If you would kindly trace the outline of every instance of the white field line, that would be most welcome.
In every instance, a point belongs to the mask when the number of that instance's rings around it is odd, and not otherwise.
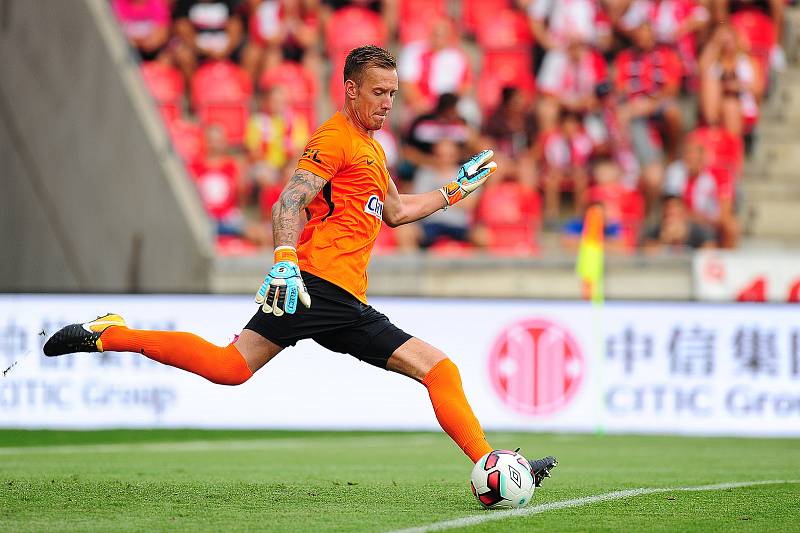
[[[317,439],[294,438],[228,440],[204,440],[176,442],[125,443],[27,446],[11,447],[0,447],[0,456],[43,454],[121,453],[182,452],[244,451],[253,451],[279,449],[312,448],[333,440],[337,446],[354,446],[363,447],[391,445],[397,440],[392,436],[355,437],[325,437]],[[430,442],[430,437],[423,435],[406,437],[413,444],[421,444]]]
[[[394,531],[389,533],[423,533],[460,528],[510,518],[524,517],[559,509],[583,506],[605,501],[629,498],[636,496],[681,491],[685,492],[712,491],[771,484],[800,483],[800,480],[766,480],[762,481],[750,481],[723,483],[697,486],[682,487],[642,488],[630,489],[566,500],[547,503],[520,509],[497,511],[489,511],[479,514],[438,522],[416,527]]]

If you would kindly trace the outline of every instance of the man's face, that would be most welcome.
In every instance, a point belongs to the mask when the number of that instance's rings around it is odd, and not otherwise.
[[[665,223],[674,223],[683,222],[686,217],[686,209],[682,200],[675,198],[666,201],[663,207],[663,218]]]
[[[685,162],[687,168],[691,174],[695,174],[701,171],[705,163],[705,152],[702,145],[695,144],[691,144],[686,147]]]
[[[442,139],[433,146],[433,152],[437,162],[443,166],[456,166],[458,161],[459,153],[458,145],[453,141],[449,139]]]
[[[429,40],[431,48],[438,50],[445,48],[449,44],[450,36],[450,25],[445,21],[438,21],[432,25],[431,30],[430,38]]]
[[[286,94],[283,88],[279,87],[274,87],[265,97],[262,107],[266,112],[273,114],[280,114],[285,110],[287,101]]]
[[[346,86],[346,95],[359,122],[368,130],[378,130],[382,128],[393,105],[393,100],[398,88],[398,78],[396,70],[376,67],[369,67],[365,71],[360,85],[355,84]]]
[[[634,43],[640,50],[649,51],[653,49],[656,43],[652,28],[648,23],[641,24],[633,33],[632,38]]]
[[[581,34],[570,35],[567,47],[567,53],[568,57],[572,63],[578,63],[582,58],[587,47],[586,42]]]
[[[227,140],[225,134],[225,130],[220,126],[215,124],[208,127],[206,131],[206,146],[209,153],[213,155],[218,155],[224,153],[227,148]]]

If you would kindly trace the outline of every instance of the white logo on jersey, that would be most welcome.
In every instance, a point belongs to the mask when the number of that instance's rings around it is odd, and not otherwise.
[[[372,215],[377,217],[378,219],[382,219],[383,204],[377,195],[371,195],[367,201],[366,206],[365,204],[364,212]]]

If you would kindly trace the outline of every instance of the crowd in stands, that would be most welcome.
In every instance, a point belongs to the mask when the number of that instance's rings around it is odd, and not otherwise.
[[[607,247],[625,254],[713,246],[736,247],[741,235],[737,218],[744,159],[755,138],[762,102],[784,61],[781,45],[785,0],[109,0],[124,33],[141,60],[141,72],[218,232],[221,253],[244,253],[271,246],[270,210],[314,127],[343,101],[341,71],[348,50],[366,43],[385,46],[397,53],[400,90],[390,126],[376,133],[388,156],[388,165],[401,192],[424,192],[450,181],[466,156],[486,147],[494,148],[499,170],[479,193],[418,223],[381,231],[375,249],[384,253],[426,250],[436,253],[538,254],[549,251],[540,246],[542,232],[558,233],[561,248],[574,248],[582,230],[582,214],[589,205],[603,205]]]

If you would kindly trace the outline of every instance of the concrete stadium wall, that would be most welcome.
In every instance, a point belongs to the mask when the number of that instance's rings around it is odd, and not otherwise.
[[[170,146],[155,109],[139,77],[138,70],[104,0],[41,1],[5,0],[0,1],[0,228],[0,291],[160,291],[175,292],[207,290],[213,233],[197,195]]]

